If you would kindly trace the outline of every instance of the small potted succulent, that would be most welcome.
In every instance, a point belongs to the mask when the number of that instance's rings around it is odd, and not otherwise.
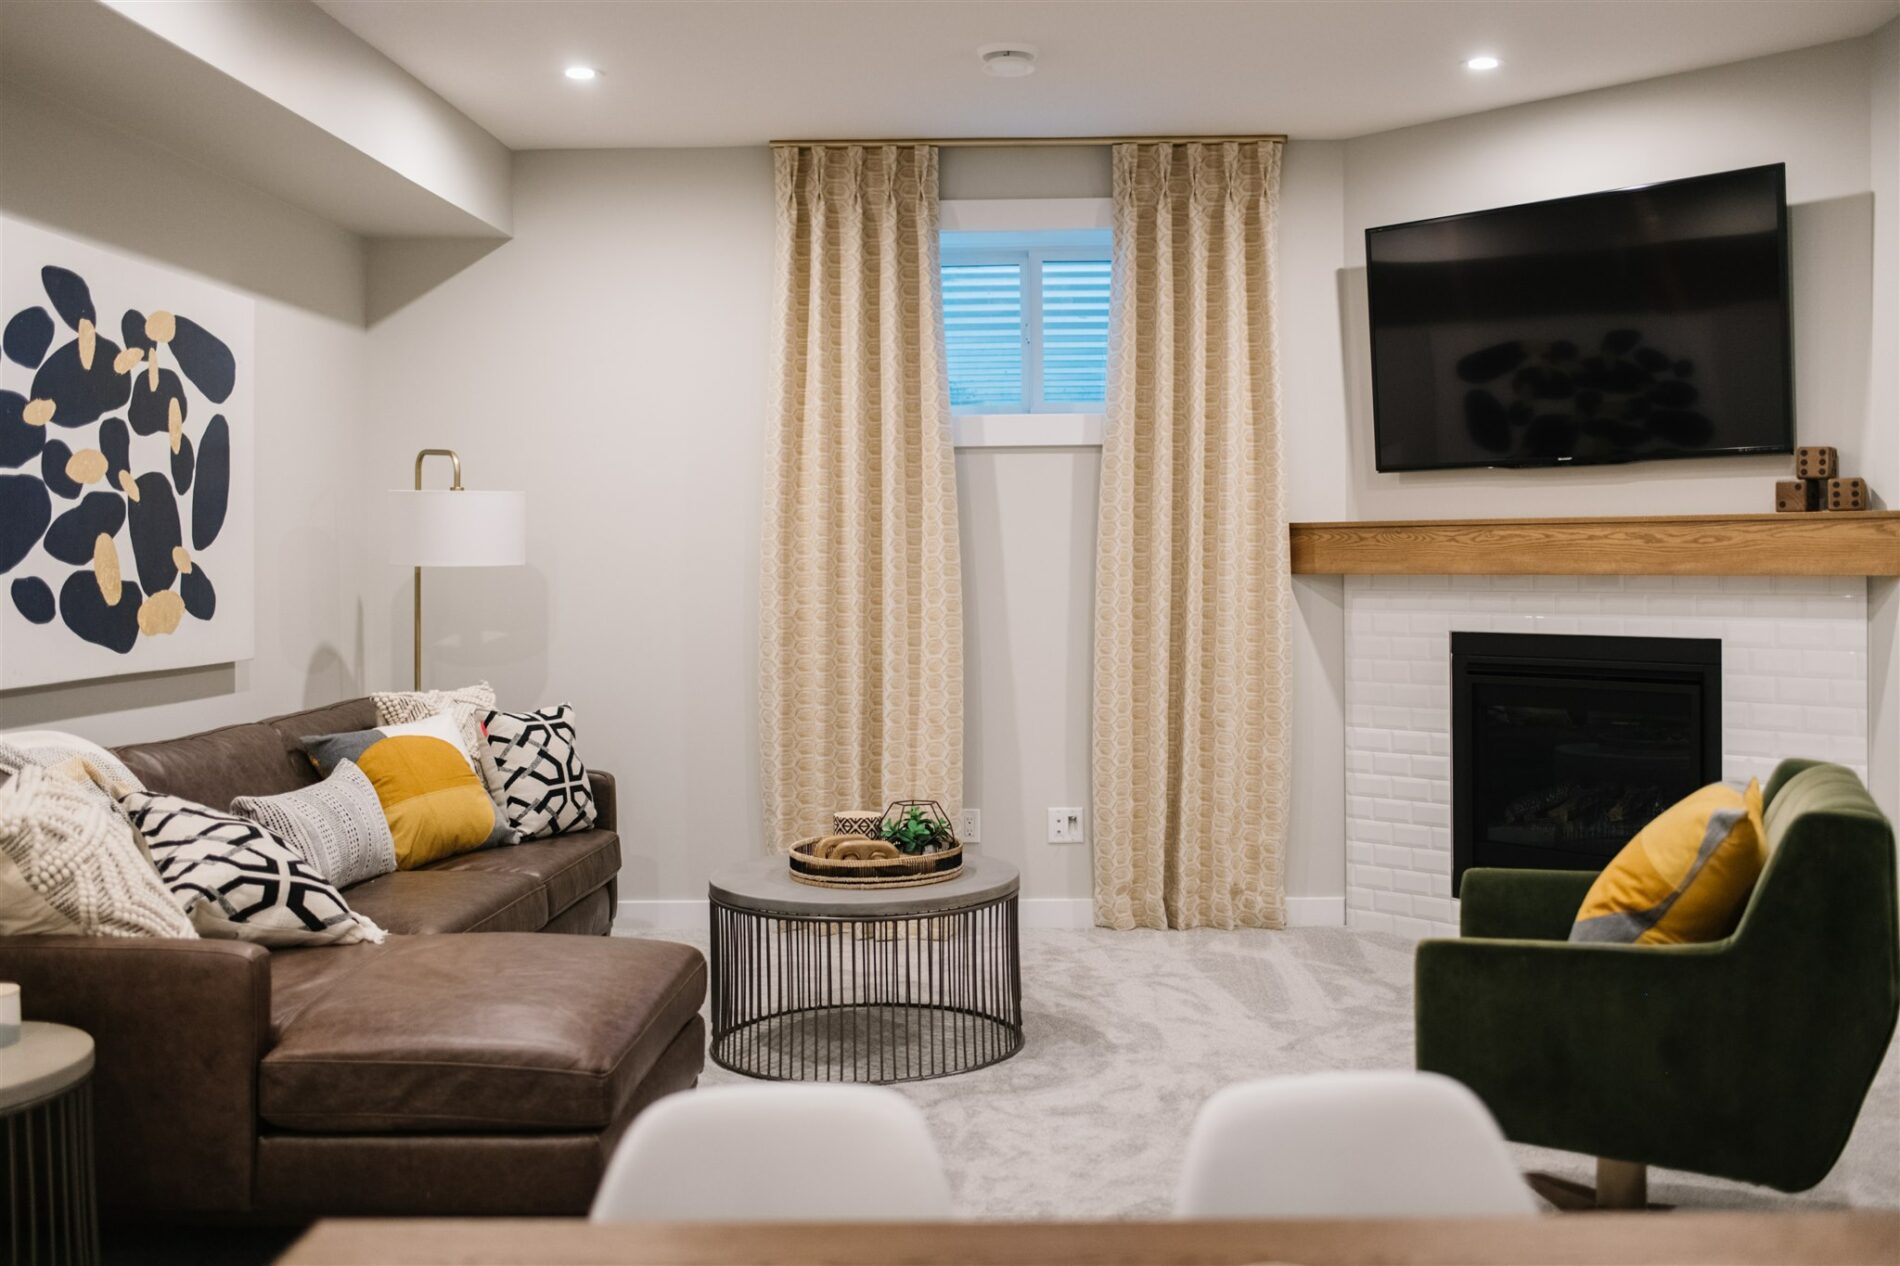
[[[936,801],[897,801],[888,807],[880,824],[879,837],[895,845],[902,854],[917,856],[949,849],[957,843],[950,821]]]

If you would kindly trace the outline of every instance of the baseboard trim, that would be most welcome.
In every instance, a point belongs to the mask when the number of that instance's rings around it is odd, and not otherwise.
[[[1346,925],[1345,899],[1343,895],[1336,897],[1287,897],[1286,902],[1288,927],[1342,927]]]
[[[618,901],[615,931],[630,933],[702,930],[707,928],[707,902],[702,899],[630,899]],[[1023,898],[1019,904],[1020,926],[1037,929],[1082,929],[1094,926],[1093,904],[1089,898]],[[1334,927],[1346,925],[1344,897],[1288,897],[1287,920],[1289,927]]]
[[[697,930],[702,932],[708,929],[707,901],[703,899],[623,899],[618,901],[614,929],[615,933],[635,933]]]

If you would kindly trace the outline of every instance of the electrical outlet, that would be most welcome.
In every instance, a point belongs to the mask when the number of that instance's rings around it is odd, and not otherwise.
[[[1050,808],[1048,812],[1048,842],[1054,844],[1080,844],[1085,842],[1083,827],[1083,811],[1079,808]]]
[[[961,812],[957,833],[960,843],[980,843],[980,810],[976,808],[964,808]]]

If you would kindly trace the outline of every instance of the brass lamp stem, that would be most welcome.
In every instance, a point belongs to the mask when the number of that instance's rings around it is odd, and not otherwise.
[[[418,565],[414,568],[413,583],[413,657],[414,689],[419,692],[422,688],[422,567]],[[419,492],[423,487],[422,480],[424,460],[432,456],[444,456],[450,458],[452,465],[451,491],[462,491],[460,455],[451,449],[425,448],[417,453],[414,469],[414,489]]]

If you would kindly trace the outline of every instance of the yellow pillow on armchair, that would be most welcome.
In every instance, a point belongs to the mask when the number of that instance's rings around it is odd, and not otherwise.
[[[1706,786],[1678,802],[1644,827],[1598,876],[1587,895],[1570,932],[1569,941],[1654,945],[1717,941],[1732,932],[1767,859],[1760,782],[1751,780],[1745,792],[1723,783]]]
[[[463,747],[456,721],[445,714],[410,723],[386,725],[371,730],[310,737],[301,744],[326,778],[342,760],[352,760],[372,784],[391,830],[398,870],[414,869],[456,854],[515,841]]]

